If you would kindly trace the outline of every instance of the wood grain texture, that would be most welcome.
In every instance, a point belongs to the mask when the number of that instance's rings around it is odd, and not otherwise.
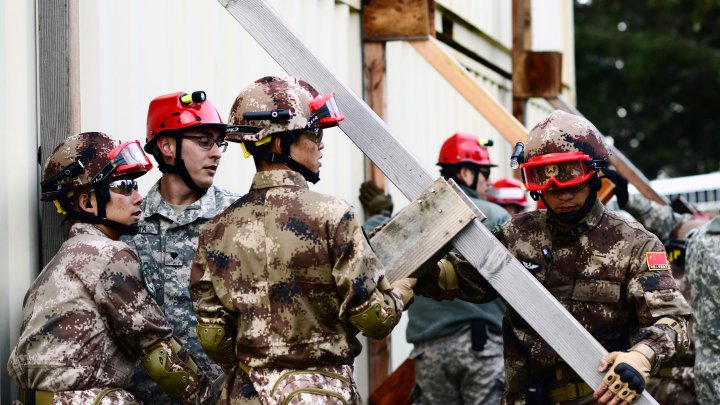
[[[440,178],[429,188],[399,213],[370,239],[374,252],[386,268],[386,275],[390,282],[403,278],[408,277],[442,248],[451,242],[455,235],[472,221],[476,216],[472,209],[444,179]],[[477,210],[474,204],[470,203]]]
[[[388,128],[367,105],[329,70],[283,21],[279,15],[262,0],[218,0],[245,29],[289,74],[306,80],[322,92],[335,91],[338,103],[347,118],[339,125],[342,131],[373,161],[409,200],[413,200],[432,184],[435,178],[393,137]],[[591,387],[599,386],[603,375],[597,371],[599,360],[607,352],[565,309],[506,249],[476,218],[453,239],[454,245],[480,272],[506,300]],[[521,140],[517,132],[526,133],[523,126],[513,119],[499,119],[498,124],[508,136]],[[645,392],[637,404],[657,403]],[[499,117],[501,108],[497,102],[492,100]],[[516,131],[512,136],[511,127]]]

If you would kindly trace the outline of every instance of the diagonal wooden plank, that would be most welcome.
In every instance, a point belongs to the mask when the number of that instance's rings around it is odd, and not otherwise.
[[[346,118],[340,126],[344,133],[372,160],[409,200],[413,200],[432,184],[434,179],[429,173],[392,135],[386,126],[368,106],[329,70],[283,21],[281,17],[263,0],[218,0],[258,43],[291,75],[307,80],[321,92],[334,91]],[[607,352],[541,285],[476,218],[452,241],[455,246],[481,273],[493,286],[590,386],[596,387],[601,383],[602,375],[596,371],[599,360]],[[656,403],[645,391],[637,403],[641,404]]]

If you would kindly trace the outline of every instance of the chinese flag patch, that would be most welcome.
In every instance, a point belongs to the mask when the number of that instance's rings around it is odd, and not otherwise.
[[[646,258],[649,270],[651,271],[658,270],[669,270],[670,268],[667,257],[665,252],[646,252]]]

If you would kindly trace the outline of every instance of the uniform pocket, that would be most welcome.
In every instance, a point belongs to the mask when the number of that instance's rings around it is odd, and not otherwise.
[[[619,302],[621,294],[621,284],[619,281],[601,280],[576,280],[572,294],[572,299],[578,301],[606,303],[615,303]]]
[[[273,403],[282,404],[304,404],[311,403],[334,404],[354,404],[356,395],[354,384],[350,377],[333,371],[319,369],[317,370],[293,370],[282,373],[271,389],[270,394]]]

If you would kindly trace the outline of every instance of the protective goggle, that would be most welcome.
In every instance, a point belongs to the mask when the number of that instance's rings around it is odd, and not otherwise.
[[[306,126],[308,128],[327,128],[337,126],[339,122],[343,121],[345,118],[337,105],[334,92],[331,92],[325,95],[317,95],[310,103],[310,107],[312,114]]]
[[[575,186],[583,183],[589,179],[596,171],[596,165],[591,162],[591,157],[581,152],[569,152],[567,153],[558,153],[548,154],[532,158],[519,166],[522,171],[525,187],[530,191],[541,191],[546,190],[553,185],[557,188],[562,188]]]
[[[134,180],[128,179],[119,180],[113,181],[109,183],[109,191],[126,196],[130,196],[134,191],[138,191],[138,183]]]
[[[141,147],[139,141],[136,140],[123,143],[111,151],[107,156],[110,161],[91,181],[92,185],[104,179],[112,173],[119,175],[136,172],[141,170],[148,171],[152,169],[152,165],[147,156]]]

